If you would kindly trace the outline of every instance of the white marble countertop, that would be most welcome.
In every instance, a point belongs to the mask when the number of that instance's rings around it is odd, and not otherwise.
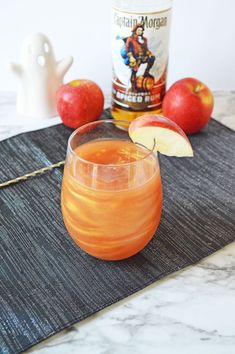
[[[235,354],[235,242],[195,265],[173,274],[135,294],[44,341],[31,349],[26,353],[42,354],[144,354]],[[0,140],[26,130],[36,129],[48,125],[57,123],[59,118],[40,123],[31,123],[24,120],[20,122],[15,113],[15,94],[1,92],[0,97]],[[221,92],[215,92],[215,108],[213,116],[224,124],[235,130],[235,92]]]

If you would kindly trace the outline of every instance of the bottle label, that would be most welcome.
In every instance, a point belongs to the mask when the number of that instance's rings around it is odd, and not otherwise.
[[[135,111],[148,111],[155,110],[161,107],[162,100],[166,87],[166,80],[168,56],[168,48],[171,10],[168,9],[164,11],[153,13],[131,13],[113,9],[112,53],[113,71],[113,84],[112,97],[114,106],[123,109]]]

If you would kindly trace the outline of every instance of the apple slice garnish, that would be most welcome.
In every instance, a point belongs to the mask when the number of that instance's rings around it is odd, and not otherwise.
[[[163,116],[155,114],[147,114],[142,116],[141,116],[132,121],[129,127],[129,135],[132,141],[139,144],[143,145],[150,150],[154,152],[159,152],[163,154],[168,156],[183,157],[193,157],[193,152],[192,147],[190,142],[183,130],[174,122],[167,118]]]

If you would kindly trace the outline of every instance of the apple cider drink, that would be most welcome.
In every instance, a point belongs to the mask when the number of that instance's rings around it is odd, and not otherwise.
[[[77,129],[69,139],[67,158],[65,166],[62,188],[62,210],[64,222],[71,237],[82,249],[91,255],[106,260],[118,260],[126,258],[140,251],[152,238],[159,224],[162,210],[162,190],[159,164],[156,156],[150,151],[141,145],[135,144],[130,140],[127,133],[116,128],[117,122],[108,120],[89,123]]]

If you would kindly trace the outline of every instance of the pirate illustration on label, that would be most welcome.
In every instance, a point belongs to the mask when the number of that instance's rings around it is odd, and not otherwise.
[[[155,61],[155,57],[148,47],[147,39],[144,35],[144,31],[145,29],[143,23],[139,23],[132,28],[132,35],[126,38],[123,38],[124,43],[125,43],[121,50],[121,55],[123,59],[125,64],[130,68],[131,72],[131,91],[136,93],[140,91],[149,91],[153,88],[154,82],[154,77],[149,73]],[[143,64],[147,64],[146,68],[143,75],[137,77],[138,68]]]
[[[113,79],[112,86],[112,116],[116,119],[130,121],[142,114],[149,112],[157,113],[161,112],[162,101],[166,90],[166,79],[167,73],[168,51],[169,26],[170,22],[170,8],[165,11],[142,13],[131,13],[114,8],[113,11],[112,44]]]

